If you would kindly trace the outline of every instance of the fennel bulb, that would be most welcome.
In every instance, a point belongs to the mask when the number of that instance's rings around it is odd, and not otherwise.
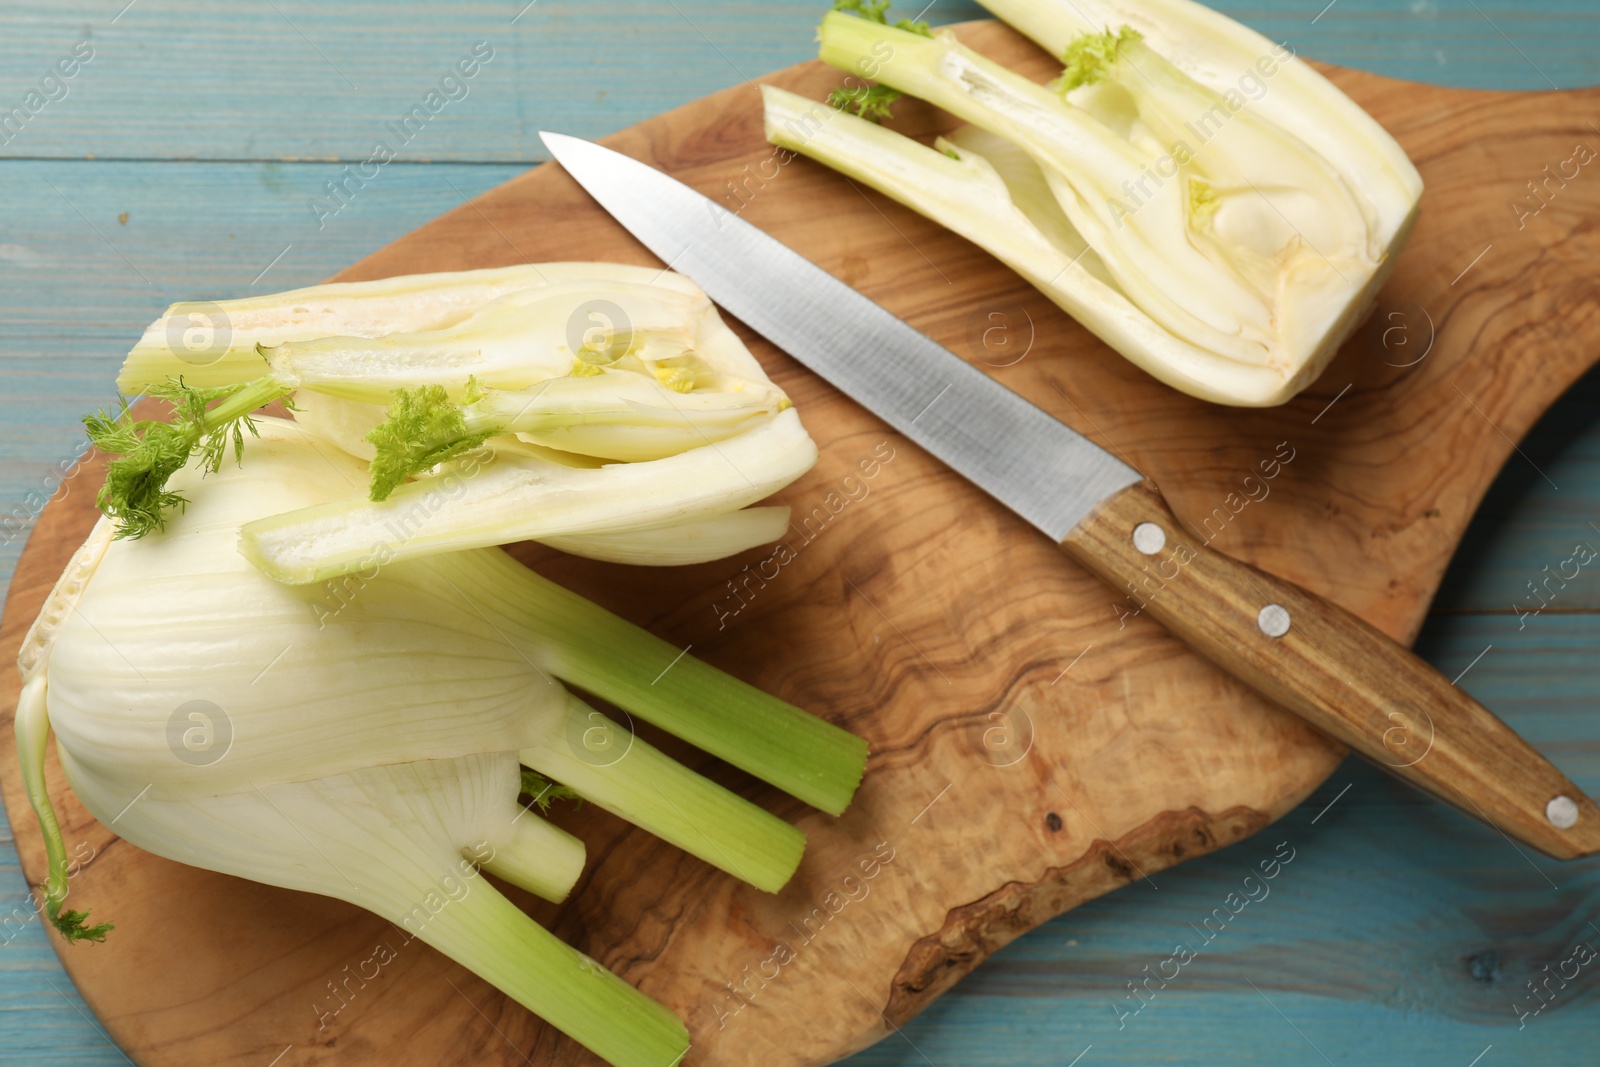
[[[364,467],[291,422],[262,418],[247,462],[210,473],[198,459],[172,477],[190,503],[158,533],[120,540],[104,517],[61,578],[24,643],[19,663],[25,684],[15,723],[27,790],[44,830],[51,868],[44,891],[46,913],[68,939],[100,939],[108,928],[62,906],[67,890],[65,850],[42,779],[47,734],[53,730],[66,779],[91,812],[133,844],[174,860],[267,883],[347,899],[409,929],[615,1064],[669,1065],[687,1046],[682,1025],[668,1012],[543,930],[475,875],[478,866],[548,899],[561,900],[582,870],[583,844],[517,804],[522,764],[736,876],[775,892],[793,872],[805,841],[797,829],[665,756],[582,703],[561,684],[570,681],[833,812],[847,804],[864,765],[864,742],[708,667],[487,548],[385,565],[332,618],[319,608],[320,589],[274,583],[239,553],[239,529],[257,517],[325,503],[365,479]]]
[[[822,60],[926,100],[971,124],[930,147],[771,86],[763,86],[767,139],[855,177],[959,233],[1006,262],[1113,348],[1160,380],[1200,398],[1244,407],[1282,404],[1315,379],[1369,310],[1415,220],[1422,180],[1393,139],[1337,89],[1284,48],[1188,0],[986,0],[986,6],[1061,58],[1067,67],[1053,87],[1039,86],[961,44],[947,31],[928,36],[884,24],[882,11],[826,15],[820,34]]]
[[[816,449],[784,397],[707,298],[688,280],[671,273],[609,264],[554,264],[353,284],[212,304],[211,316],[229,325],[229,346],[209,354],[203,375],[183,371],[190,354],[174,341],[174,325],[195,314],[179,304],[149,330],[127,359],[120,384],[169,400],[175,408],[171,424],[133,420],[124,406],[115,414],[103,412],[85,419],[92,441],[116,455],[99,501],[126,537],[159,530],[184,497],[165,483],[196,451],[213,471],[230,455],[240,460],[252,427],[251,412],[275,400],[290,402],[303,423],[371,467],[365,478],[370,504],[353,484],[343,499],[304,513],[272,516],[245,536],[252,559],[282,581],[305,582],[365,569],[381,553],[384,560],[540,538],[581,556],[655,564],[704,562],[776,540],[787,526],[788,509],[747,507],[788,484],[815,463]],[[419,515],[418,502],[428,506],[425,537],[396,517]],[[252,339],[255,356],[240,351]]]

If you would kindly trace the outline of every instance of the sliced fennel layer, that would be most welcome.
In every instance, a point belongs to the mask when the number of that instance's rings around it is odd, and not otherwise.
[[[1188,76],[1218,94],[1238,91],[1249,101],[1247,108],[1302,139],[1359,191],[1373,212],[1373,238],[1380,248],[1396,248],[1414,220],[1422,188],[1421,176],[1394,138],[1363,109],[1306,62],[1295,57],[1281,58],[1286,48],[1196,0],[978,0],[984,7],[1054,56],[1061,56],[1076,38],[1127,25],[1142,35],[1148,45]]]
[[[756,547],[773,545],[781,540],[789,525],[791,513],[789,506],[761,506],[647,527],[619,528],[573,535],[537,537],[540,542],[572,554],[603,561],[644,566],[679,566],[726,558]]]
[[[434,384],[448,388],[457,398],[466,390],[469,377],[485,388],[520,389],[568,375],[588,349],[603,352],[613,360],[623,351],[649,364],[691,353],[699,319],[710,309],[706,296],[660,285],[611,282],[601,291],[594,280],[585,280],[515,291],[490,301],[453,325],[412,331],[392,330],[371,338],[345,334],[286,341],[259,349],[270,373],[290,388],[305,388],[369,403],[387,403],[397,390]],[[596,292],[603,291],[612,317],[628,324],[586,325],[585,308],[596,303]]]
[[[791,406],[780,390],[761,382],[705,383],[705,378],[721,378],[691,355],[648,369],[606,367],[589,373],[547,379],[530,388],[515,390],[484,389],[469,377],[466,393],[458,404],[444,387],[433,385],[397,392],[384,420],[364,437],[374,447],[369,494],[373,502],[385,500],[397,486],[491,440],[513,435],[524,443],[585,460],[643,462],[665,458],[720,442]]]
[[[503,453],[467,458],[439,474],[404,485],[379,504],[360,497],[277,514],[245,525],[239,548],[250,561],[278,581],[295,584],[312,582],[416,557],[471,547],[691,521],[744,508],[785,486],[814,464],[817,450],[791,408],[721,442],[649,462],[609,464],[598,469],[577,468],[523,454]]]
[[[925,37],[836,12],[822,22],[821,57],[846,70],[872,69],[883,84],[928,100],[977,126],[931,149],[845,114],[829,114],[779,89],[765,88],[768,139],[858,178],[962,234],[1008,263],[1124,355],[1171,385],[1216,402],[1252,406],[1281,403],[1313,380],[1368,311],[1414,218],[1420,182],[1392,140],[1367,118],[1364,132],[1388,143],[1352,162],[1333,162],[1289,127],[1218,79],[1245,46],[1235,42],[1211,52],[1205,38],[1160,38],[1161,50],[1135,32],[1074,34],[1062,92],[1038,86],[961,45],[947,32]],[[1301,109],[1316,111],[1312,79],[1285,76],[1273,89],[1301,95]],[[1277,72],[1290,75],[1304,65],[1268,45],[1260,56]],[[1321,88],[1342,100],[1339,123],[1360,110],[1322,81]],[[1190,73],[1198,66],[1211,68],[1206,79]],[[1397,176],[1395,156],[1410,173]]]
[[[263,365],[256,346],[272,347],[286,342],[341,335],[371,338],[391,333],[446,329],[462,321],[484,305],[509,293],[574,281],[606,282],[677,287],[689,295],[699,292],[687,279],[651,268],[596,262],[559,262],[477,270],[410,275],[365,282],[332,283],[261,296],[211,302],[179,302],[148,327],[123,364],[116,387],[130,396],[156,383],[180,376],[196,387],[235,386],[258,376]]]
[[[351,400],[308,389],[300,389],[293,395],[294,421],[350,456],[370,464],[375,455],[375,446],[366,439],[368,434],[386,419],[387,403],[370,403]]]
[[[756,506],[662,523],[612,527],[571,535],[544,536],[535,540],[574,555],[597,560],[643,566],[683,566],[726,558],[753,548],[778,542],[788,527],[791,509],[786,506]],[[375,450],[365,436],[385,419],[385,409],[306,390],[296,394],[296,421],[351,455],[371,461]],[[533,462],[594,471],[606,465],[573,453],[546,448],[516,438],[496,437],[485,443],[495,456],[526,456]]]

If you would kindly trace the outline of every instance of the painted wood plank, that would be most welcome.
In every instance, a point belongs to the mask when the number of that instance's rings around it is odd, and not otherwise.
[[[1443,612],[1494,611],[1516,614],[1522,626],[1540,625],[1551,613],[1600,610],[1600,558],[1587,565],[1580,564],[1589,551],[1600,551],[1600,430],[1593,417],[1600,408],[1600,374],[1591,373],[1579,381],[1547,414],[1524,441],[1482,503],[1445,578],[1434,610]]]
[[[0,1063],[52,1067],[59,1064],[92,1067],[127,1064],[127,1060],[101,1028],[62,969],[33,905],[16,857],[9,825],[0,826]]]
[[[725,0],[675,5],[623,0],[598,13],[590,5],[554,0],[446,4],[365,0],[337,5],[300,0],[252,5],[141,0],[112,23],[121,3],[65,4],[48,11],[13,16],[10,31],[0,35],[0,100],[20,100],[78,40],[88,40],[93,56],[2,150],[8,155],[141,158],[366,159],[376,138],[401,148],[391,127],[436,89],[445,101],[402,150],[409,161],[468,160],[526,161],[546,158],[536,135],[541,124],[588,136],[612,131],[654,113],[807,57],[823,6],[812,0]],[[977,17],[977,8],[963,0],[942,0],[929,15],[946,20]],[[446,82],[461,58],[481,59],[473,76]]]
[[[463,3],[288,0],[256,5],[170,0],[81,0],[0,15],[0,114],[21,106],[81,40],[93,55],[68,79],[43,84],[36,111],[0,135],[0,156],[364,161],[381,138],[409,161],[529,161],[547,159],[535,134],[542,125],[585,136],[598,135],[814,54],[813,27],[827,4],[816,0],[702,0],[663,4],[640,0],[613,0],[601,12],[572,0],[506,0]],[[1585,0],[1552,0],[1534,7],[1500,2],[1347,0],[1268,3],[1257,1],[1216,5],[1310,57],[1441,84],[1537,89],[1593,84],[1600,76],[1592,43],[1600,33],[1600,11]],[[450,99],[402,147],[390,131],[480,41],[494,56],[460,87],[445,86]],[[934,23],[980,16],[972,0],[936,0],[927,12]]]

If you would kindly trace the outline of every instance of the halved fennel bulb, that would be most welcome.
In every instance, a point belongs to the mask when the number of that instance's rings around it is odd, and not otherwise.
[[[182,500],[164,481],[193,449],[212,467],[248,450],[249,415],[263,404],[293,396],[297,419],[370,467],[349,482],[343,498],[303,512],[265,516],[246,530],[246,549],[265,571],[288,583],[323,579],[422,554],[536,538],[596,559],[660,565],[704,562],[778,540],[789,522],[787,507],[749,507],[809,470],[818,453],[787,399],[694,283],[668,271],[603,264],[563,263],[326,286],[211,305],[202,313],[177,304],[128,355],[120,382],[173,401],[173,424],[138,423],[125,411],[85,419],[96,445],[117,455],[99,502],[127,537],[158,530]],[[207,315],[220,325],[191,351],[182,323]]]
[[[1395,141],[1341,92],[1284,48],[1189,0],[986,0],[986,5],[1061,58],[1066,70],[1053,86],[1041,86],[964,46],[948,30],[925,36],[838,11],[825,17],[821,31],[821,59],[937,105],[971,125],[929,146],[772,86],[763,86],[767,139],[863,181],[978,244],[1005,262],[1117,351],[1164,382],[1206,400],[1242,406],[1279,405],[1312,382],[1368,312],[1415,220],[1422,181]]]

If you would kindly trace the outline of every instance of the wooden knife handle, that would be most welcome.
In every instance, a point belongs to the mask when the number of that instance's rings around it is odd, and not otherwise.
[[[1179,523],[1156,487],[1145,480],[1108,499],[1069,532],[1061,547],[1118,592],[1112,606],[1118,618],[1149,615],[1208,659],[1276,703],[1432,795],[1551,856],[1564,859],[1600,852],[1600,808],[1503,722],[1412,653],[1355,616],[1294,585],[1217,552]]]

